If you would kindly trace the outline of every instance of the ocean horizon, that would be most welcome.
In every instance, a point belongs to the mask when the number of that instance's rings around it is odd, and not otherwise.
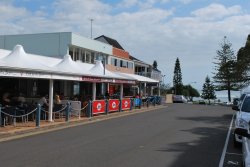
[[[216,96],[216,100],[220,100],[222,102],[228,102],[228,95],[227,90],[222,90],[224,91],[217,91],[215,92]],[[232,102],[234,98],[239,98],[240,96],[240,91],[231,91],[231,102]],[[198,98],[194,98],[194,100],[202,100],[202,98],[200,97]],[[202,92],[202,91],[199,92],[201,96]]]

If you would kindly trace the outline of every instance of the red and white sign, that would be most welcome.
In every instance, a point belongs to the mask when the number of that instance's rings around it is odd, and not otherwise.
[[[106,104],[105,100],[97,100],[93,101],[92,105],[92,109],[93,115],[101,113],[105,113],[105,110]]]
[[[109,100],[109,112],[114,111],[118,111],[119,109],[119,100],[117,99],[113,99]]]
[[[131,105],[131,103],[130,99],[122,99],[122,110],[125,110],[130,109]]]

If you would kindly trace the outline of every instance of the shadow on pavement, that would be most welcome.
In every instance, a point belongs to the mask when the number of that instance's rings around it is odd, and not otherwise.
[[[158,150],[156,151],[169,152],[176,152],[180,153],[179,157],[176,160],[170,167],[218,167],[219,163],[227,134],[229,125],[232,118],[232,114],[227,114],[220,117],[205,116],[195,117],[191,117],[183,118],[185,117],[180,117],[177,119],[193,121],[197,122],[209,124],[212,126],[202,127],[198,127],[188,130],[183,130],[181,131],[186,132],[192,135],[199,136],[198,139],[194,140],[191,142],[182,142],[171,144],[170,147]],[[230,142],[229,145],[233,145]]]

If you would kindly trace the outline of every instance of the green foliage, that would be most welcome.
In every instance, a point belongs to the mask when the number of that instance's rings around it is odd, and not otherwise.
[[[249,84],[250,80],[250,78],[247,73],[248,73],[250,66],[250,35],[249,33],[245,46],[241,48],[240,48],[237,54],[237,58],[236,75],[238,76],[238,80],[241,85],[239,86],[244,86],[245,84]]]
[[[224,39],[222,43],[221,44],[221,49],[219,50],[217,50],[217,55],[215,58],[216,62],[214,62],[216,72],[213,74],[215,74],[213,78],[215,83],[216,83],[216,89],[219,90],[227,90],[228,92],[228,101],[231,101],[231,95],[230,91],[233,90],[237,90],[239,86],[238,83],[238,81],[236,73],[236,57],[234,56],[234,52],[231,47],[232,47],[232,45],[229,41],[228,42],[226,37],[224,37]]]
[[[162,84],[161,83],[160,88],[161,95],[165,95],[172,92],[169,90],[171,89],[169,84]]]
[[[204,99],[208,99],[209,101],[209,105],[210,103],[210,99],[216,99],[215,91],[214,86],[210,81],[210,78],[207,76],[205,80],[205,83],[203,85],[202,93],[201,97]]]
[[[200,97],[200,95],[198,91],[190,85],[186,85],[184,86],[183,87],[183,94],[186,98],[187,96],[192,102],[193,97]]]
[[[173,85],[175,92],[176,95],[182,95],[183,91],[182,76],[180,64],[180,62],[178,58],[176,60],[174,72],[173,81]]]
[[[158,65],[156,60],[154,60],[153,63],[153,68],[156,69],[157,69]]]

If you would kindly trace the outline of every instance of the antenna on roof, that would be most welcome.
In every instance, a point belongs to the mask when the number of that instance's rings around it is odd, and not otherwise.
[[[92,38],[92,22],[95,20],[92,18],[89,19],[91,23],[91,40]]]

